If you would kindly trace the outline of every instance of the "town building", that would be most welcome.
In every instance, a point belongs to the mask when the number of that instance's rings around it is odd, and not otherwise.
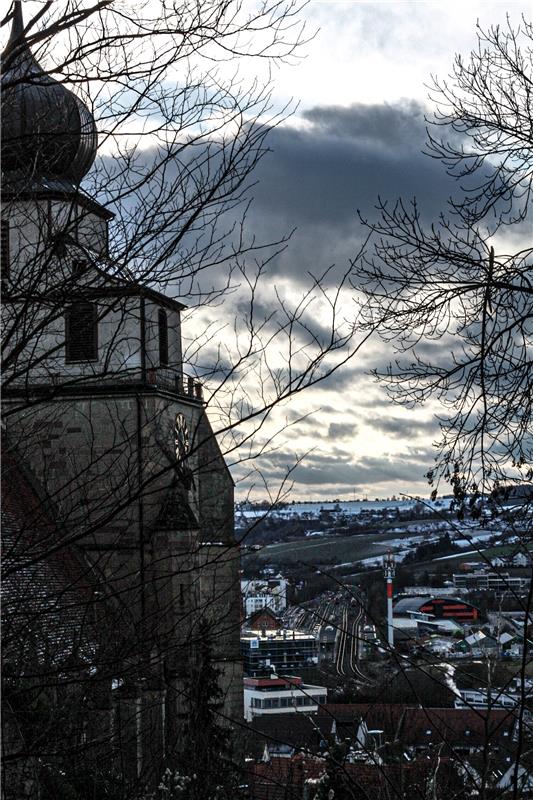
[[[278,614],[282,613],[287,606],[287,591],[288,581],[280,576],[261,580],[241,580],[241,591],[243,599],[244,613],[246,617],[263,608],[269,608],[273,611]]]
[[[279,617],[267,606],[260,609],[251,614],[244,622],[244,626],[245,630],[277,631],[283,627],[281,618]]]
[[[458,696],[455,700],[455,708],[460,709],[464,708],[475,709],[512,709],[518,712],[520,707],[524,700],[524,695],[517,686],[512,685],[504,688],[480,689],[458,689]],[[531,722],[532,716],[531,712],[528,708],[524,709],[525,719]],[[529,681],[526,690],[525,695],[531,690],[531,681]]]
[[[397,598],[398,599],[403,596],[431,596],[435,591],[435,587],[425,586],[405,586],[399,594]],[[457,593],[456,587],[448,586],[446,587],[438,587],[438,593],[439,597],[447,597],[449,596],[454,597]]]
[[[516,717],[511,708],[499,708],[489,711],[483,709],[422,707],[408,704],[382,703],[341,704],[329,702],[319,707],[318,713],[306,716],[283,714],[255,718],[249,728],[250,753],[259,757],[266,741],[272,753],[285,752],[288,743],[293,753],[303,749],[319,754],[332,734],[340,743],[348,739],[355,748],[373,752],[381,749],[386,742],[398,742],[409,753],[426,753],[439,746],[443,754],[475,752],[488,742],[495,753],[499,748],[507,754],[511,749],[513,735],[516,729]]]
[[[292,712],[311,713],[316,713],[319,707],[327,702],[327,687],[308,685],[300,677],[284,676],[278,676],[274,674],[270,677],[244,678],[244,709],[245,719],[249,721],[258,716]]]
[[[475,573],[453,574],[452,580],[455,588],[479,591],[488,591],[493,592],[500,596],[507,593],[518,593],[522,594],[528,590],[531,582],[531,578],[526,576],[512,575],[508,572],[473,572]]]
[[[310,632],[288,629],[284,629],[274,632],[257,630],[245,631],[241,634],[241,650],[244,672],[249,676],[259,676],[273,670],[279,673],[296,673],[304,668],[318,664],[318,637]]]
[[[344,797],[364,795],[379,800],[391,798],[391,786],[400,797],[427,797],[427,786],[431,786],[431,798],[468,797],[478,794],[479,774],[476,768],[486,748],[490,748],[490,771],[486,780],[495,788],[512,759],[517,721],[512,709],[426,708],[401,704],[326,704],[315,714],[277,714],[254,717],[249,724],[247,744],[249,754],[259,760],[252,764],[251,796],[260,800],[282,800],[289,795],[304,800],[314,796],[329,765],[328,754],[335,745],[338,766],[335,794]],[[338,787],[344,780],[346,789]]]

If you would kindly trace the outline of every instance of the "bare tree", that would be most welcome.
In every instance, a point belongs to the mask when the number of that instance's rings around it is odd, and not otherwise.
[[[481,518],[488,505],[506,520],[508,533],[518,539],[517,548],[527,556],[531,539],[532,457],[531,427],[533,299],[530,207],[532,180],[531,91],[533,76],[533,28],[525,18],[519,24],[478,30],[478,46],[467,59],[457,56],[449,79],[434,80],[430,93],[437,109],[429,119],[427,153],[441,162],[455,183],[446,209],[433,222],[415,199],[390,202],[379,198],[376,218],[359,217],[371,236],[371,245],[353,262],[352,284],[362,293],[361,318],[366,327],[375,328],[396,353],[389,365],[375,370],[374,375],[386,385],[393,400],[414,409],[426,402],[436,409],[441,428],[434,468],[427,473],[435,494],[451,484],[459,514]],[[528,779],[527,756],[531,734],[527,720],[526,674],[531,654],[527,631],[531,616],[531,592],[516,599],[527,621],[521,637],[522,657],[517,675],[519,702],[515,709],[516,727],[507,782],[494,778],[491,748],[488,734],[476,772],[465,760],[463,778],[482,796],[520,796]],[[513,498],[516,506],[512,511],[501,511]],[[408,665],[398,662],[398,674],[405,674]],[[490,564],[478,545],[471,543],[482,559]],[[456,667],[456,675],[469,670]],[[458,764],[461,753],[452,754]]]
[[[239,653],[239,550],[233,534],[233,484],[223,457],[246,462],[272,445],[263,428],[275,406],[323,379],[357,352],[353,327],[339,323],[338,307],[342,283],[328,292],[319,274],[296,301],[270,294],[277,307],[257,302],[260,293],[269,291],[268,264],[289,238],[282,232],[278,242],[258,242],[245,225],[255,165],[267,154],[266,135],[287,113],[272,111],[269,87],[254,77],[248,82],[236,73],[249,62],[291,58],[305,39],[296,3],[276,0],[255,6],[239,2],[140,3],[133,8],[105,0],[89,5],[73,0],[60,4],[46,3],[23,20],[21,2],[15,2],[2,23],[11,27],[2,63],[3,202],[2,223],[4,485],[11,514],[4,551],[5,677],[4,796],[140,798],[155,793],[164,769],[176,770],[184,751],[183,733],[206,629],[212,641],[213,672],[220,677],[222,723],[238,722],[242,688]],[[238,297],[240,316],[228,324],[220,315]],[[317,306],[324,323],[317,327]]]
[[[500,482],[531,480],[531,327],[533,294],[528,220],[532,178],[531,99],[533,30],[525,19],[520,26],[478,31],[478,48],[467,61],[458,56],[450,79],[435,83],[432,94],[438,108],[429,125],[428,153],[439,159],[459,184],[447,208],[434,223],[426,219],[416,200],[378,201],[376,219],[361,219],[372,235],[372,246],[353,263],[353,283],[363,294],[361,316],[365,325],[378,328],[381,336],[398,354],[387,368],[375,370],[394,400],[411,406],[435,400],[442,431],[436,466],[430,476],[437,482],[442,476],[458,490],[489,491]]]
[[[373,372],[388,388],[392,399],[416,410],[424,402],[438,409],[442,432],[435,464],[429,475],[436,492],[452,484],[459,520],[446,519],[469,543],[469,549],[505,584],[503,569],[491,565],[491,555],[460,522],[465,514],[480,519],[491,510],[500,515],[500,529],[530,566],[532,479],[531,421],[533,288],[530,211],[532,172],[532,25],[524,19],[520,25],[478,31],[478,46],[467,60],[457,56],[451,76],[431,86],[436,109],[429,122],[427,151],[456,179],[448,205],[436,220],[430,221],[416,200],[378,201],[376,216],[360,218],[370,238],[363,252],[353,259],[352,285],[361,295],[358,320],[369,331],[376,329],[395,355],[390,365]],[[331,574],[329,586],[348,610],[343,616],[330,612],[331,595],[301,607],[315,626],[329,625],[337,628],[336,682],[343,682],[354,706],[331,705],[314,719],[320,730],[308,732],[306,741],[285,736],[281,725],[271,739],[311,748],[312,755],[293,757],[292,768],[310,777],[308,791],[318,796],[341,796],[401,798],[471,797],[514,798],[531,795],[531,753],[532,733],[527,678],[531,665],[531,587],[506,593],[524,617],[518,658],[507,672],[498,652],[478,649],[475,658],[460,659],[435,652],[418,635],[403,650],[387,646],[383,632],[372,657],[360,669],[374,667],[366,682],[355,668],[350,685],[346,680],[347,652],[360,634],[347,615],[353,602],[379,630],[385,621],[374,599],[384,594],[381,575],[373,572],[366,583],[377,591],[365,595]],[[264,763],[255,768],[258,786],[269,785],[272,797],[282,797],[283,779],[290,783],[295,797],[303,792],[279,757],[273,769]],[[464,700],[462,709],[434,708],[457,701],[457,684],[479,688],[482,673],[485,681],[480,703]],[[389,741],[379,744],[371,736],[358,742],[354,731],[362,718],[370,727],[388,731]],[[427,739],[411,749],[418,720]],[[470,730],[457,738],[455,727],[461,716]],[[268,745],[268,726],[257,725]],[[482,600],[494,603],[494,595],[488,590]]]

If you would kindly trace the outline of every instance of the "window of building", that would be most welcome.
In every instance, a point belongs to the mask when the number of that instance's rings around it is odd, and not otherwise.
[[[9,277],[10,265],[10,253],[9,230],[9,222],[6,220],[1,220],[1,251],[0,255],[1,261],[1,268],[2,278],[4,279]]]
[[[65,316],[65,359],[67,363],[75,363],[98,360],[98,317],[96,304],[86,301],[79,301],[67,308]]]
[[[167,314],[163,309],[159,309],[158,316],[158,326],[159,348],[159,364],[162,366],[167,366],[169,362],[168,351],[168,327]]]

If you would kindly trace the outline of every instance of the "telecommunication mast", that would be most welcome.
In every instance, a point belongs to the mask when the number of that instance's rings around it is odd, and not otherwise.
[[[383,558],[383,569],[386,580],[387,594],[387,619],[388,645],[391,650],[394,646],[393,615],[393,578],[395,574],[395,559],[393,554],[389,551]]]

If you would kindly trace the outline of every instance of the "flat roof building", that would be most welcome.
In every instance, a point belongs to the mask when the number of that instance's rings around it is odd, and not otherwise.
[[[314,634],[297,630],[284,629],[276,631],[247,630],[241,634],[241,651],[245,673],[250,676],[258,676],[269,670],[274,670],[278,672],[295,672],[318,663],[318,639]]]
[[[280,677],[274,675],[269,678],[244,678],[244,707],[245,719],[249,721],[258,716],[285,713],[316,713],[327,701],[327,688],[304,683],[301,677],[291,676]]]
[[[508,572],[491,572],[479,573],[453,574],[453,583],[455,587],[473,590],[482,590],[495,592],[500,595],[509,592],[524,592],[528,590],[531,582],[531,577],[515,575],[511,576]]]

